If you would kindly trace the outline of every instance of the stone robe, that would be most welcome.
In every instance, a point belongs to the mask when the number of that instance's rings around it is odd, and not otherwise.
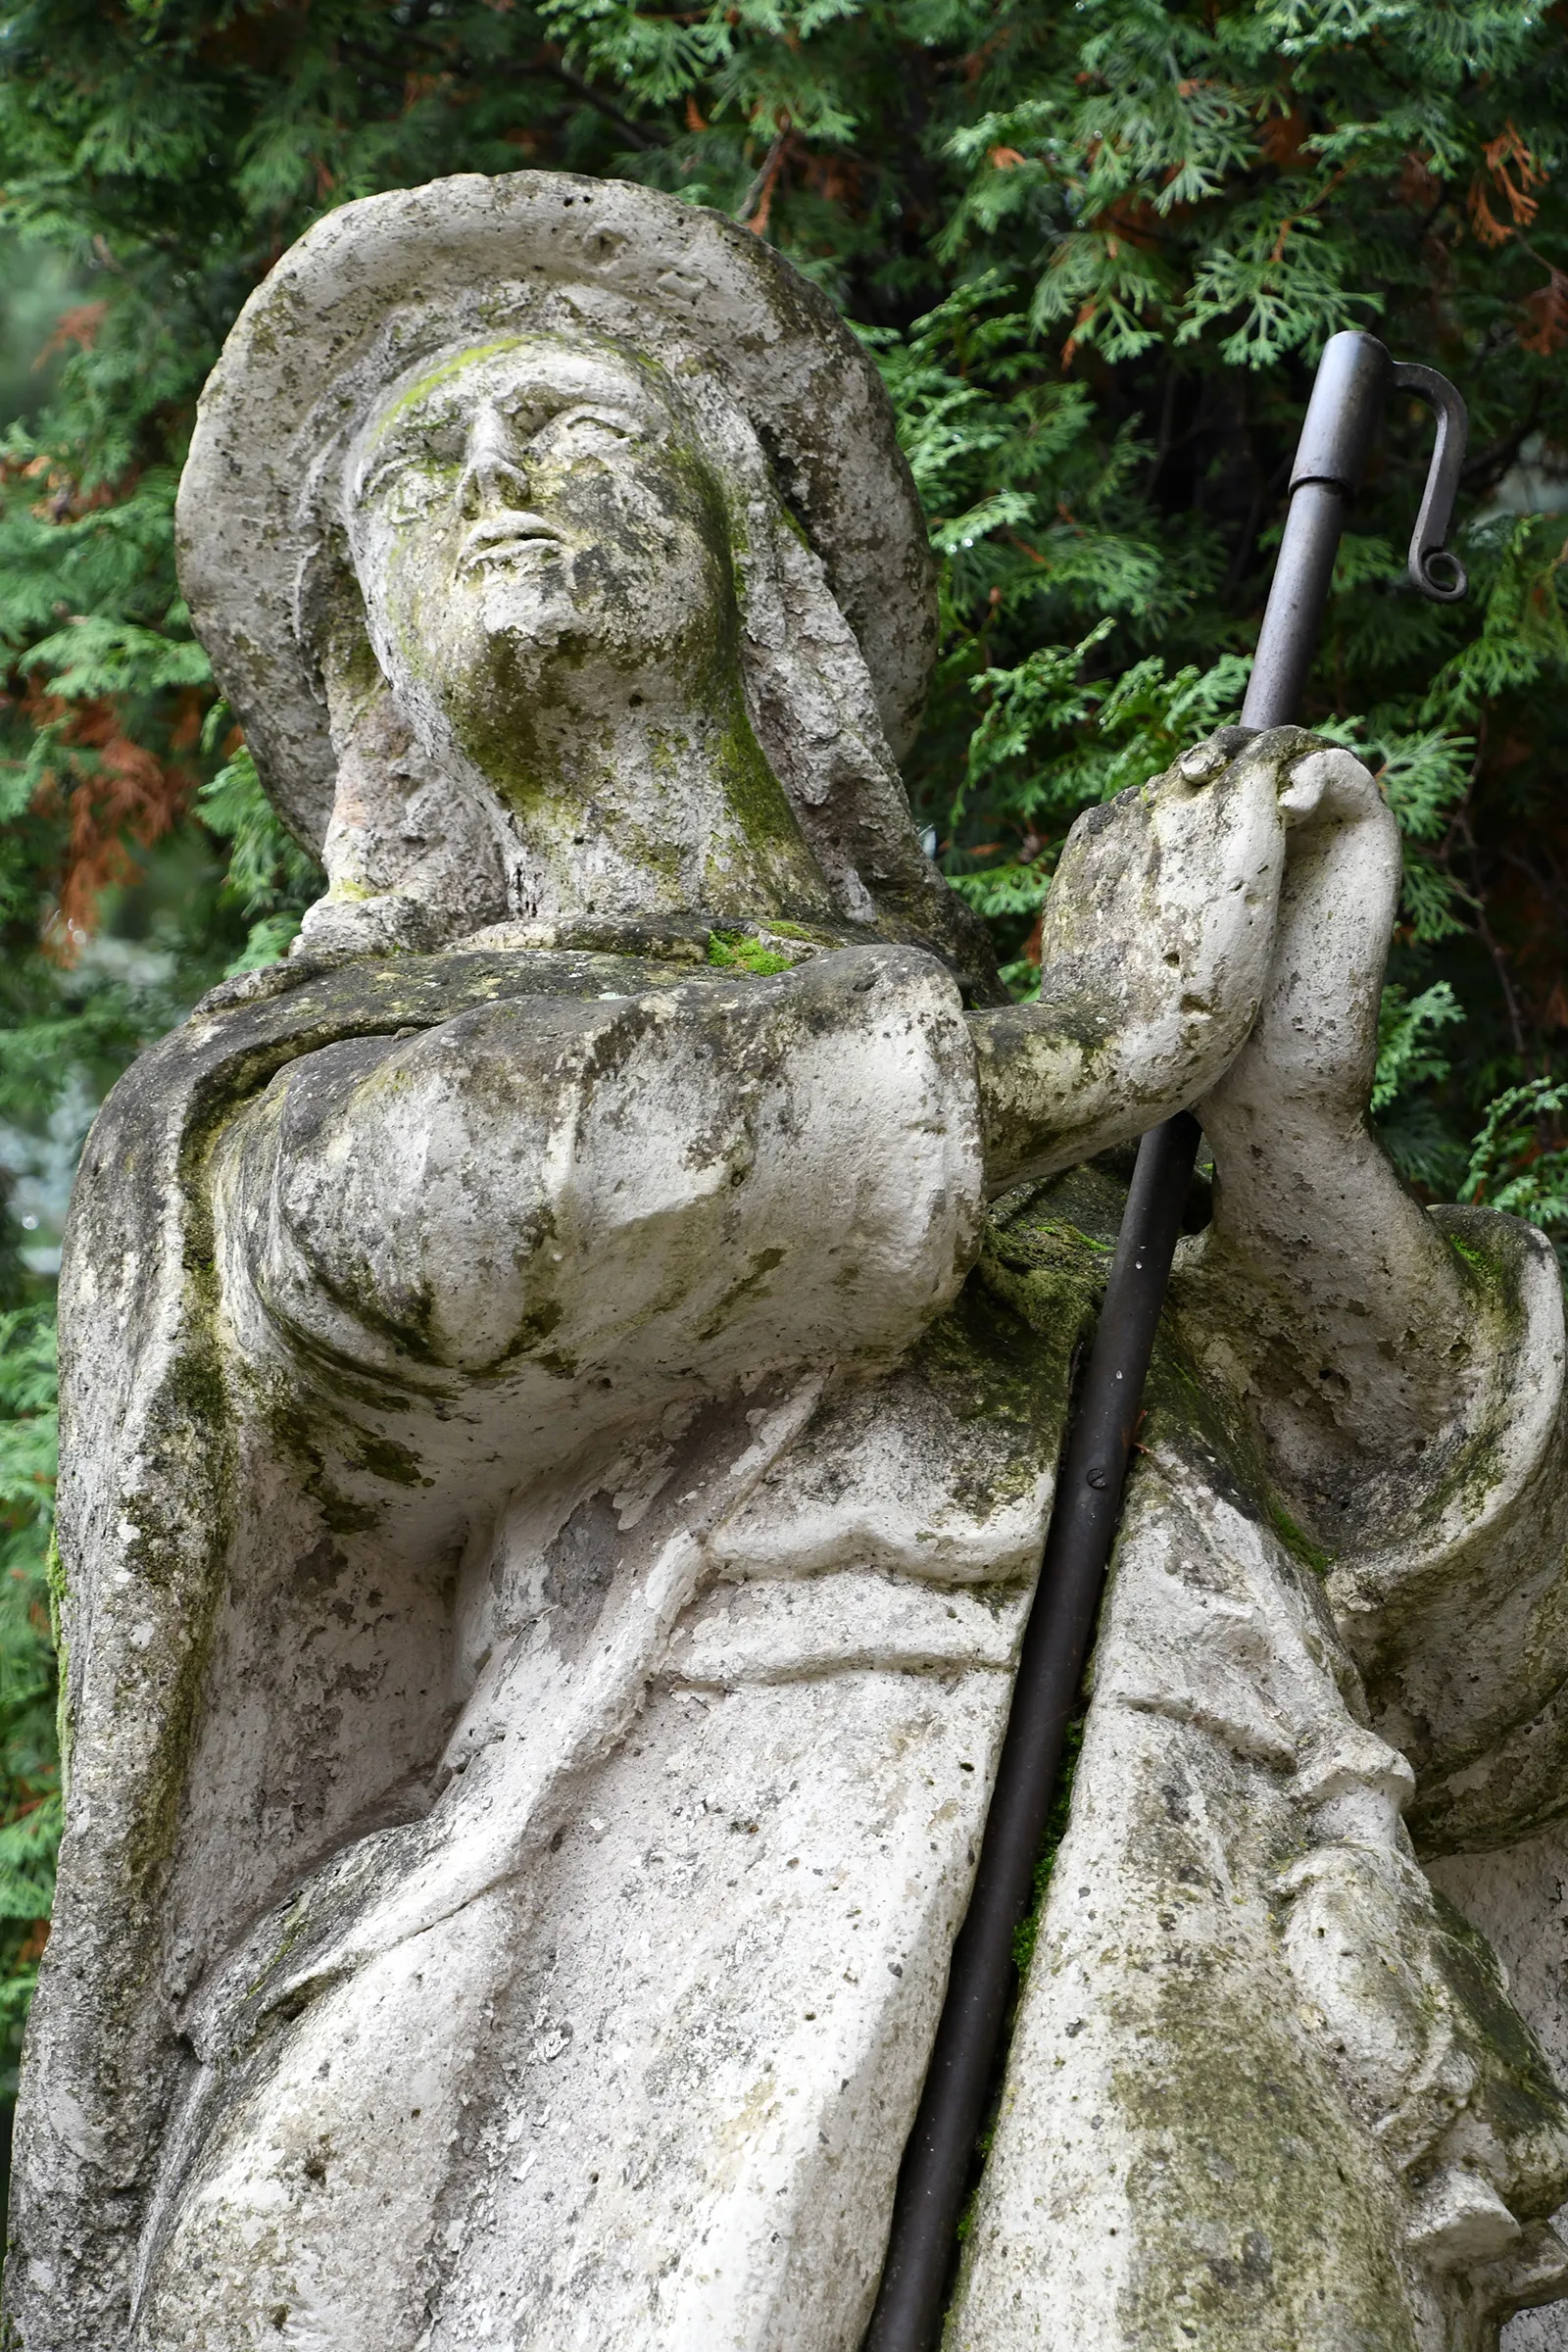
[[[894,2187],[967,1889],[1050,1498],[1075,1347],[1091,1317],[1118,1202],[1094,1170],[985,1207],[972,1053],[956,985],[920,951],[858,946],[758,978],[653,940],[641,956],[487,950],[264,974],[220,993],[115,1092],[88,1145],[65,1271],[63,1622],[75,1753],[58,1916],[28,2044],[9,2298],[25,2352],[467,2352],[470,2347],[853,2352],[870,2312]],[[1435,1443],[1433,1489],[1407,1525],[1319,1561],[1269,1492],[1239,1398],[1199,1382],[1173,1314],[1116,1562],[1067,1836],[1055,1860],[951,2325],[956,2345],[1470,2346],[1563,2275],[1545,2218],[1568,2187],[1562,2098],[1478,1936],[1431,1897],[1400,1818],[1413,1793],[1432,1845],[1496,1845],[1554,1810],[1563,1496],[1560,1299],[1545,1247],[1510,1221],[1464,1213],[1489,1373],[1471,1421]],[[1425,1612],[1382,1607],[1379,1560],[1425,1565]],[[1480,1702],[1454,1645],[1459,1628],[1492,1661]]]

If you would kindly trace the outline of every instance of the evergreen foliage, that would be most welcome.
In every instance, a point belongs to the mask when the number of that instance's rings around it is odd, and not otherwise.
[[[270,814],[182,612],[171,559],[171,504],[198,389],[246,292],[315,216],[356,195],[459,170],[569,169],[631,177],[717,206],[780,244],[871,338],[894,395],[943,564],[944,653],[910,788],[957,884],[994,923],[1015,987],[1032,985],[1039,913],[1064,831],[1078,808],[1139,779],[1239,708],[1312,363],[1328,332],[1359,323],[1454,377],[1472,408],[1463,551],[1476,587],[1468,605],[1440,611],[1400,585],[1431,426],[1400,402],[1340,566],[1305,716],[1374,760],[1404,830],[1409,874],[1385,1014],[1376,1114],[1401,1166],[1432,1195],[1498,1200],[1568,1237],[1561,941],[1568,929],[1568,842],[1554,723],[1568,659],[1561,577],[1568,552],[1568,59],[1561,9],[1531,0],[0,0],[0,308],[50,355],[43,376],[0,380],[13,421],[0,453],[0,630],[8,674],[0,721],[0,1141],[15,1177],[0,1261],[0,2030],[15,2029],[42,1936],[59,1794],[50,1742],[46,1558],[51,1424],[48,1247],[72,1152],[112,1076],[219,974],[282,953],[317,878]]]

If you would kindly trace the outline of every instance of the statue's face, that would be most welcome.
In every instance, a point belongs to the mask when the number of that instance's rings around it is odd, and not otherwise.
[[[527,742],[561,694],[564,671],[592,670],[595,693],[632,695],[650,680],[695,682],[735,637],[735,606],[721,498],[651,368],[602,344],[541,336],[478,348],[438,365],[368,429],[352,475],[349,527],[377,656],[414,714],[435,719],[484,773],[528,760]]]

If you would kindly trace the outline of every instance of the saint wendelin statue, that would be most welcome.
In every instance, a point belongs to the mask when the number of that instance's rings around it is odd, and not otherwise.
[[[1365,1116],[1399,866],[1393,818],[1349,754],[1297,730],[1228,731],[1074,828],[1051,890],[1038,1003],[1006,1003],[978,925],[928,860],[895,760],[908,747],[936,649],[921,514],[870,359],[815,291],[746,231],[666,195],[557,174],[466,177],[349,205],[322,220],[246,305],[205,397],[180,500],[182,574],[195,625],[285,821],[330,879],[286,961],[223,984],[120,1082],[92,1131],[74,1200],[62,1290],[65,1457],[59,1527],[70,1803],[54,1932],[29,2028],[17,2133],[6,2340],[22,2352],[858,2352],[999,1748],[1075,1364],[1120,1208],[1118,1152],[1161,1117],[1197,1108],[1215,1163],[1212,1217],[1182,1244],[1093,1667],[1070,1816],[1035,1931],[990,2153],[957,2268],[949,2352],[1484,2352],[1511,2313],[1568,2293],[1568,2020],[1555,1971],[1568,1843],[1563,1310],[1555,1262],[1539,1234],[1479,1210],[1423,1210],[1400,1188]],[[1509,2347],[1568,2345],[1550,2311],[1511,2322]]]

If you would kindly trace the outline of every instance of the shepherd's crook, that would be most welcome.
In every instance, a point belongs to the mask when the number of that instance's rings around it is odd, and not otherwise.
[[[927,2079],[901,2171],[888,2253],[864,2352],[931,2352],[941,2329],[959,2219],[993,2077],[1012,1976],[1012,1937],[1025,1909],[1111,1545],[1144,1386],[1201,1131],[1183,1111],[1144,1136],[1077,1411],[1065,1445],[1040,1579],[1027,1629],[968,1912],[954,1945],[949,1984]],[[1437,411],[1437,441],[1409,555],[1410,581],[1429,599],[1453,603],[1467,592],[1464,568],[1445,550],[1466,443],[1466,408],[1454,387],[1426,367],[1395,362],[1371,334],[1342,331],[1326,344],[1296,455],[1288,518],[1239,730],[1230,739],[1292,721],[1305,684],[1348,502],[1358,487],[1389,388],[1412,391]]]

